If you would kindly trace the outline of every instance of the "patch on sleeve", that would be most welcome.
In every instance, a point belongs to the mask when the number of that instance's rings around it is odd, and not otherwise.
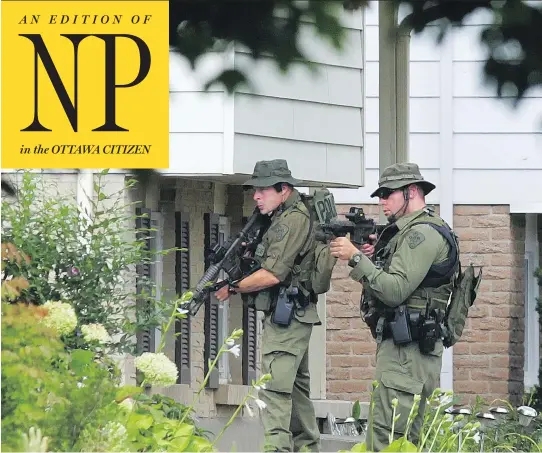
[[[275,240],[278,242],[282,240],[286,235],[289,231],[289,230],[288,226],[281,224],[279,225],[278,225],[273,229],[274,231]]]
[[[255,256],[260,257],[260,258],[264,256],[265,251],[265,247],[260,242],[257,247],[255,251]]]
[[[419,245],[425,240],[425,236],[421,232],[417,231],[413,231],[408,234],[406,239],[408,244],[411,249],[414,249]]]

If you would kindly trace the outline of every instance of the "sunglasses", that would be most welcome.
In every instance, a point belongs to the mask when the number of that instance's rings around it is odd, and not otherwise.
[[[383,188],[378,191],[376,195],[380,198],[385,200],[389,198],[394,192],[397,192],[401,190],[402,189],[393,189]]]

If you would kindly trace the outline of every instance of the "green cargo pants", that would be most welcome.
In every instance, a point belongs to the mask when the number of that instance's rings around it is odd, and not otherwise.
[[[389,435],[391,431],[393,416],[392,400],[397,397],[398,403],[396,414],[401,416],[394,426],[394,440],[403,437],[415,393],[421,397],[418,414],[409,431],[408,438],[412,443],[417,444],[423,420],[426,399],[430,397],[439,382],[442,360],[443,343],[439,341],[431,354],[425,355],[420,352],[418,344],[414,342],[407,345],[396,346],[391,339],[387,339],[378,345],[376,355],[376,379],[379,385],[373,393],[374,408],[369,415],[368,431],[366,440],[367,450],[377,452],[389,445]]]
[[[272,380],[266,384],[266,389],[259,390],[259,398],[268,405],[261,413],[265,436],[264,451],[297,451],[301,449],[309,451],[319,451],[320,445],[320,434],[316,421],[314,409],[310,396],[310,381],[308,355],[308,347],[313,325],[299,322],[294,318],[290,326],[286,328],[277,326],[270,321],[271,316],[265,317],[262,344],[262,372],[272,374]]]

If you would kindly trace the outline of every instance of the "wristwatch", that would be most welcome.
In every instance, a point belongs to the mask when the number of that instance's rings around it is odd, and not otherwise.
[[[362,253],[355,253],[348,262],[348,265],[353,268],[354,267],[360,262],[362,257]]]
[[[234,282],[230,282],[228,285],[228,292],[231,294],[237,294],[237,292],[238,284]]]

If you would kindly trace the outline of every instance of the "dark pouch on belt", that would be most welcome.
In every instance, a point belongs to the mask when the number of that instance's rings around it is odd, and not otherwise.
[[[287,292],[287,288],[284,287],[280,289],[277,300],[276,306],[272,315],[272,322],[277,325],[285,327],[288,327],[291,323],[294,314],[294,310],[295,306],[294,299],[289,297]]]
[[[393,340],[396,345],[411,343],[412,339],[410,328],[410,323],[408,311],[406,306],[402,305],[395,309],[394,318],[389,324],[392,335]]]

